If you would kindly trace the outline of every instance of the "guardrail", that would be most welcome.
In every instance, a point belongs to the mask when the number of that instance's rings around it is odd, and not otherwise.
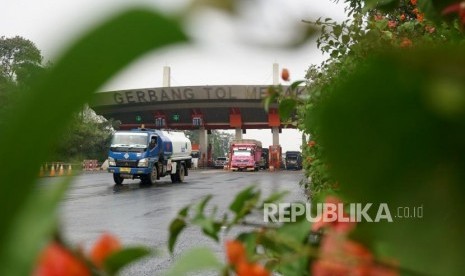
[[[99,160],[83,160],[82,165],[82,170],[85,171],[100,171],[101,169],[101,164],[97,161]]]

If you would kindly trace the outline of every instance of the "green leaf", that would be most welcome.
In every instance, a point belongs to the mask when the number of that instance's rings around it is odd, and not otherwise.
[[[211,199],[212,197],[212,195],[206,195],[196,206],[196,213],[195,217],[204,217],[203,213],[205,208],[205,207]]]
[[[207,270],[215,270],[219,271],[223,268],[223,264],[219,261],[214,253],[210,249],[206,248],[195,248],[190,250],[185,253],[180,257],[166,274],[166,276],[171,276],[188,275],[194,272],[199,272]]]
[[[238,193],[232,203],[230,204],[229,209],[235,213],[237,214],[241,213],[248,201],[256,197],[257,193],[258,193],[255,186],[249,186]]]
[[[292,91],[295,91],[301,84],[305,84],[307,82],[304,80],[299,80],[301,81],[296,81],[291,84],[289,89]]]
[[[179,235],[186,226],[186,224],[184,220],[179,218],[175,218],[171,223],[169,227],[169,235],[168,248],[170,252],[171,253],[172,253],[176,242]]]
[[[296,100],[288,98],[286,98],[281,101],[278,108],[278,112],[282,121],[287,121],[291,116],[295,110],[297,104]]]
[[[53,187],[39,191],[35,194],[31,194],[19,214],[18,213],[10,225],[12,232],[7,241],[3,243],[1,249],[5,253],[2,257],[3,266],[0,266],[0,275],[26,275],[30,274],[34,259],[44,242],[44,237],[50,236],[56,226],[56,209],[61,199],[69,186],[71,178],[68,178],[58,183],[50,183]]]
[[[365,3],[364,9],[365,11],[373,9],[379,9],[385,11],[391,11],[397,7],[399,3],[399,0],[366,0]]]
[[[59,140],[73,113],[79,111],[84,104],[91,101],[93,93],[115,74],[132,61],[151,50],[186,40],[179,23],[160,14],[143,10],[135,9],[123,13],[109,20],[77,40],[70,49],[66,50],[47,75],[33,86],[27,97],[13,108],[4,118],[7,123],[0,133],[0,156],[9,159],[0,168],[3,183],[0,187],[0,220],[3,225],[0,229],[0,245],[19,241],[12,238],[15,234],[14,221],[24,211],[23,207],[28,205],[29,195],[34,192],[34,180],[37,176],[39,167],[49,156],[52,148]],[[0,246],[0,268],[9,267],[7,247]],[[18,272],[23,268],[18,265],[17,269],[2,275],[26,275]],[[33,227],[29,227],[30,232],[40,231]],[[29,263],[33,264],[34,258],[30,258]],[[24,159],[27,155],[27,163],[25,166]],[[29,134],[25,134],[25,125]],[[31,256],[29,251],[24,256]]]
[[[350,41],[350,36],[348,35],[342,35],[342,41],[344,44],[348,44]]]
[[[129,264],[142,258],[152,254],[152,251],[144,247],[128,247],[130,248],[125,248],[112,254],[105,259],[104,266],[106,272],[110,275],[116,275],[121,269]]]
[[[282,192],[277,192],[273,193],[267,197],[267,198],[263,200],[262,206],[267,203],[272,203],[277,202],[281,200],[287,195],[289,194],[289,191],[280,191]]]
[[[333,27],[333,34],[335,35],[336,39],[340,37],[339,36],[342,34],[342,27],[341,25],[337,25]]]

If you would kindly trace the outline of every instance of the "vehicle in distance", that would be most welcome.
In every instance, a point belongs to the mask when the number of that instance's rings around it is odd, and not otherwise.
[[[229,161],[227,157],[217,157],[214,161],[214,167],[217,168],[224,168],[224,166],[228,165],[228,161]]]
[[[188,175],[188,170],[192,165],[191,149],[192,149],[190,140],[181,132],[173,132],[158,130],[141,128],[125,131],[118,131],[114,133],[109,151],[108,164],[108,172],[113,173],[113,178],[116,185],[122,184],[124,179],[141,179],[142,183],[147,184],[153,184],[161,177],[170,175],[172,183],[184,181],[184,177]]]
[[[233,140],[230,147],[231,165],[231,171],[240,171],[244,170],[251,171],[258,171],[260,168],[260,163],[262,156],[262,146],[261,142],[256,140],[250,139],[241,139],[237,140]]]
[[[300,152],[298,151],[287,151],[285,154],[285,165],[287,170],[301,170],[302,168],[302,156]]]

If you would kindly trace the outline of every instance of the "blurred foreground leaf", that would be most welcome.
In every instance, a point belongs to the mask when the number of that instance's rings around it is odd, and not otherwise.
[[[106,272],[110,275],[116,275],[119,271],[130,263],[140,259],[140,258],[145,257],[153,253],[148,249],[144,247],[131,247],[129,248],[125,248],[112,254],[106,259],[104,264]]]
[[[359,226],[372,233],[375,238],[374,246],[378,253],[397,258],[400,266],[419,271],[427,275],[459,275],[463,272],[457,264],[461,263],[465,241],[465,222],[461,218],[465,212],[463,201],[465,194],[465,65],[465,48],[443,48],[431,50],[407,50],[378,55],[361,64],[353,74],[336,85],[334,91],[315,114],[321,133],[321,142],[326,149],[331,171],[340,182],[342,192],[356,202],[379,204],[387,202],[394,222],[363,223]],[[377,208],[370,210],[371,217],[375,218]]]
[[[214,270],[219,271],[224,265],[219,261],[215,255],[210,249],[204,248],[195,248],[188,251],[181,256],[167,273],[166,275],[169,276],[187,275],[191,272],[196,272],[208,270]]]
[[[55,186],[35,194],[31,194],[19,213],[16,216],[10,226],[12,233],[7,241],[2,244],[2,250],[9,253],[4,255],[2,261],[3,265],[0,268],[0,275],[29,275],[32,264],[30,260],[34,260],[36,252],[44,245],[44,237],[51,234],[56,227],[56,208],[63,196],[72,178],[68,178],[61,182],[56,184],[48,183]]]
[[[39,167],[49,156],[51,147],[56,144],[73,114],[92,99],[92,94],[116,73],[136,58],[151,50],[187,39],[178,23],[157,13],[137,9],[125,12],[111,19],[82,37],[58,60],[48,74],[35,85],[30,92],[5,118],[6,123],[0,134],[0,156],[6,160],[0,167],[3,182],[0,186],[0,220],[3,225],[0,229],[0,244],[12,243],[19,248],[26,237],[18,237],[13,222],[29,206],[28,199],[33,190]],[[9,256],[14,253],[10,251],[11,247],[0,246],[0,268],[8,267]],[[19,267],[3,275],[22,275],[23,268]],[[38,224],[47,213],[30,218]],[[33,252],[24,252],[24,256],[33,256]],[[40,239],[42,234],[28,234]],[[28,231],[35,232],[36,228],[32,227]]]

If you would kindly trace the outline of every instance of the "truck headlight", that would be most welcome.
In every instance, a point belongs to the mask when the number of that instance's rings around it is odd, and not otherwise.
[[[138,163],[138,167],[148,167],[148,159],[146,158],[142,158],[144,159],[140,159]]]
[[[116,166],[116,163],[114,158],[110,157],[109,156],[108,161],[109,166]]]

